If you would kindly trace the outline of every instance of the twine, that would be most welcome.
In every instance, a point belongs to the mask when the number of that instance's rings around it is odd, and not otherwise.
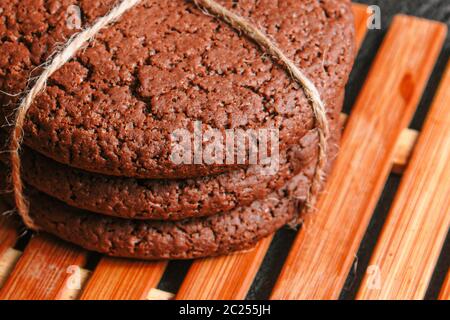
[[[22,100],[16,112],[15,123],[11,136],[11,171],[13,188],[16,207],[26,226],[34,230],[38,229],[29,213],[29,205],[23,193],[23,182],[21,176],[21,161],[19,152],[23,139],[23,127],[27,113],[37,95],[44,91],[49,78],[66,63],[70,60],[104,28],[118,19],[126,12],[141,3],[143,0],[123,0],[106,15],[100,18],[91,26],[71,37],[63,48],[53,54],[51,58],[45,64],[44,70]],[[194,0],[195,4],[205,12],[228,23],[231,27],[244,34],[260,46],[275,59],[284,66],[291,76],[303,89],[307,98],[311,103],[315,118],[319,141],[319,152],[318,161],[308,197],[308,207],[312,207],[312,194],[320,188],[327,160],[327,140],[329,133],[329,127],[326,115],[326,111],[317,88],[304,74],[277,46],[267,35],[244,18],[230,11],[213,0]]]

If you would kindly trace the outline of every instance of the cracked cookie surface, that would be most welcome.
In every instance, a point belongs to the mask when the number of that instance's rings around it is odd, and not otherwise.
[[[253,42],[238,34],[225,23],[204,14],[190,1],[178,0],[170,1],[148,0],[126,14],[115,24],[102,31],[91,43],[52,77],[45,92],[38,97],[29,112],[24,130],[26,144],[31,148],[59,162],[88,171],[111,175],[141,178],[183,178],[215,174],[235,168],[224,165],[175,165],[170,159],[170,134],[177,129],[191,127],[193,121],[202,121],[204,128],[235,129],[275,128],[280,130],[280,148],[286,150],[297,142],[314,127],[312,110],[302,91],[278,64],[265,56]],[[325,103],[330,105],[337,92],[343,91],[354,56],[353,23],[349,0],[336,0],[236,1],[220,0],[221,4],[249,19],[262,28],[317,86]],[[23,92],[29,78],[39,74],[39,65],[45,61],[57,45],[63,43],[76,31],[67,25],[67,7],[76,4],[81,8],[83,27],[106,13],[116,1],[112,0],[91,1],[85,0],[11,0],[3,4],[0,19],[0,90],[11,93]],[[0,94],[3,117],[9,117],[19,98]]]
[[[180,180],[145,180],[101,175],[62,165],[27,148],[22,151],[23,178],[26,182],[38,190],[75,207],[98,213],[122,218],[139,219],[177,220],[193,217],[208,216],[221,212],[226,212],[238,207],[250,205],[253,201],[262,199],[282,187],[290,179],[301,172],[310,172],[317,163],[318,143],[317,131],[311,130],[299,143],[279,155],[279,171],[270,175],[261,174],[258,166],[251,166],[218,175]],[[344,95],[342,92],[330,109],[329,119],[331,126],[329,145],[337,145],[341,128],[339,115],[343,102]],[[7,157],[0,159],[7,162]]]

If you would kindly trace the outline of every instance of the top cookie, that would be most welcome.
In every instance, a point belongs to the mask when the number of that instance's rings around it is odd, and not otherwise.
[[[312,110],[304,94],[281,67],[264,55],[257,45],[237,33],[225,23],[202,13],[192,2],[180,0],[168,1],[148,0],[124,15],[118,22],[105,29],[83,50],[51,78],[45,92],[38,97],[29,111],[24,131],[26,144],[56,161],[86,170],[105,174],[141,178],[185,178],[221,172],[234,165],[177,165],[171,159],[171,134],[177,129],[192,128],[194,121],[201,121],[203,129],[249,129],[270,128],[279,129],[280,147],[284,149],[298,142],[314,125]],[[329,103],[336,89],[345,85],[353,57],[353,23],[349,0],[308,1],[288,0],[281,2],[252,0],[241,2],[217,1],[250,20],[263,29],[317,86],[324,101]],[[97,18],[106,14],[116,0],[76,1],[11,0],[2,5],[0,20],[0,90],[12,93],[23,92],[29,78],[39,74],[39,65],[45,62],[57,44],[63,43],[81,27],[88,26]],[[9,117],[19,98],[1,94],[0,103],[8,105],[1,111]],[[73,4],[79,5],[81,25],[69,15],[76,13]]]

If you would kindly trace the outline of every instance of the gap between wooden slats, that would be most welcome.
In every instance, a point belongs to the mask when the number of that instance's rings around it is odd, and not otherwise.
[[[395,148],[401,133],[410,122],[442,46],[447,31],[444,25],[412,17],[396,16],[368,75],[367,79],[349,119],[342,140],[341,151],[328,184],[325,196],[321,197],[317,212],[306,217],[306,222],[296,238],[272,293],[271,299],[338,299],[362,239],[391,169]]]
[[[410,161],[402,178],[401,183],[371,258],[370,263],[357,296],[358,299],[389,299],[414,300],[423,299],[442,249],[450,226],[450,73],[450,64],[442,81],[435,100],[432,105]]]
[[[194,261],[181,286],[179,291],[176,296],[176,299],[202,299],[206,300],[221,299],[244,299],[246,296],[274,236],[271,236],[264,239],[252,250],[248,252],[237,253],[232,255]],[[356,38],[358,49],[366,35],[367,7],[363,5],[354,5],[353,7],[355,18]]]

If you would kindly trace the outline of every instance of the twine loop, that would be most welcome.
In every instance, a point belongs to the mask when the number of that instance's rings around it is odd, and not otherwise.
[[[78,51],[89,43],[101,30],[119,19],[122,15],[142,2],[142,0],[122,0],[106,15],[100,18],[91,26],[72,36],[63,47],[54,53],[44,65],[44,70],[32,87],[21,101],[16,113],[14,125],[11,136],[11,172],[14,196],[16,207],[26,226],[31,229],[38,230],[37,226],[30,216],[28,203],[24,195],[24,188],[21,176],[21,167],[20,150],[23,140],[23,128],[28,110],[37,96],[45,90],[48,79],[59,69],[76,55]],[[311,104],[316,122],[319,141],[319,155],[315,172],[307,199],[307,207],[312,207],[313,194],[320,189],[324,175],[324,171],[327,161],[327,141],[329,134],[329,127],[324,104],[317,89],[313,83],[283,52],[265,33],[253,25],[246,19],[234,13],[212,0],[193,0],[196,5],[205,13],[222,20],[238,31],[242,33],[252,40],[281,64],[295,81],[302,87],[306,96]]]

